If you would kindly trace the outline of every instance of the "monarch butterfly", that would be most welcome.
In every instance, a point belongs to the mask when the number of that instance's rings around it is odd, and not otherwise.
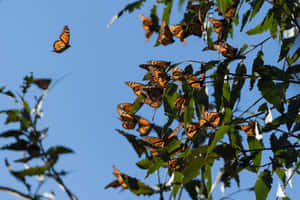
[[[254,133],[255,123],[252,121],[250,121],[249,120],[248,125],[240,125],[240,129],[244,131],[245,133],[246,131],[246,134],[250,136],[254,136],[255,135]]]
[[[147,64],[158,66],[164,68],[162,69],[167,69],[169,66],[170,68],[171,62],[159,60],[151,60],[146,62],[149,63]]]
[[[199,90],[202,89],[202,81],[200,81],[200,79],[193,75],[187,75],[187,80],[191,87]]]
[[[185,72],[184,74],[184,71],[176,67],[171,70],[172,72],[172,79],[177,81],[178,80],[183,80]]]
[[[179,25],[176,25],[170,26],[170,29],[173,34],[183,42],[184,42],[185,45],[186,43],[186,38],[191,34],[185,30],[187,29],[186,26],[178,24]]]
[[[166,22],[164,20],[161,25],[161,29],[159,37],[158,42],[166,46],[167,45],[168,45],[174,42],[173,36]]]
[[[198,123],[189,123],[191,124],[187,124],[185,133],[189,138],[193,138],[193,137],[198,131],[200,127],[200,124]]]
[[[45,90],[46,88],[47,90],[51,82],[51,79],[35,79],[33,83],[35,84],[40,88]]]
[[[128,187],[124,181],[124,178],[128,178],[128,175],[123,174],[114,166],[113,165],[114,171],[113,175],[118,179],[112,182],[106,186],[105,185],[105,189],[110,188],[108,187],[113,187],[115,188],[121,186],[122,188],[122,190],[128,189],[126,188]]]
[[[178,133],[184,125],[184,123],[180,123],[178,127],[174,129],[174,130],[168,137],[168,141],[170,139]]]
[[[156,148],[163,148],[165,145],[165,141],[163,139],[154,137],[145,137],[143,138],[142,139],[142,140],[150,144],[152,144],[150,145]]]
[[[169,160],[167,164],[167,167],[169,167],[174,171],[178,170],[185,164],[184,159],[180,158],[176,158]]]
[[[160,155],[160,151],[157,149],[163,148],[169,144],[171,142],[172,138],[175,134],[171,134],[172,136],[171,138],[170,135],[166,141],[164,139],[153,137],[145,137],[141,139],[152,146],[149,146],[145,145],[145,149],[146,148],[150,151],[153,156],[157,156]],[[178,148],[169,153],[171,154],[175,154],[175,155],[185,150],[186,145],[182,145]],[[173,131],[177,131],[176,132],[179,130],[178,128]]]
[[[148,73],[144,78],[146,80],[151,80],[150,84],[154,86],[165,88],[166,87],[168,83],[169,77],[167,73],[163,71],[160,71],[160,68],[162,67],[159,66],[147,64],[141,64],[140,67],[147,70],[151,72],[152,73]]]
[[[226,39],[228,30],[226,30],[227,24],[226,20],[217,20],[213,18],[209,17],[209,21],[213,24],[215,31],[218,35],[218,40]]]
[[[125,111],[127,113],[132,109],[133,105],[134,104],[128,103],[120,103],[119,105],[118,103],[118,107],[117,105],[118,109]]]
[[[143,84],[129,81],[125,82],[125,84],[132,88],[135,94],[138,96],[142,94],[141,91],[141,89],[144,85]]]
[[[159,27],[158,24],[154,23],[152,20],[145,16],[141,14],[139,14],[139,17],[142,21],[143,27],[146,32],[145,33],[146,38],[146,42],[148,42],[153,33],[153,32],[157,32],[159,31]]]
[[[203,117],[204,118],[200,119],[200,127],[202,127],[206,125],[207,124],[212,126],[215,127],[219,126],[220,122],[221,118],[220,120],[219,113],[217,112],[205,112],[201,115],[203,115]]]
[[[200,37],[202,36],[202,32],[204,31],[204,27],[202,23],[197,22],[195,23],[189,24],[188,26],[188,30],[190,34]]]
[[[237,49],[231,46],[226,42],[220,41],[216,41],[210,45],[209,46],[204,48],[203,51],[208,50],[216,50],[220,52],[225,57],[230,58],[234,58],[236,56],[237,50]]]
[[[69,44],[70,35],[70,31],[68,27],[69,26],[64,26],[63,32],[62,32],[60,36],[60,40],[56,40],[53,45],[54,49],[54,52],[59,53],[61,53],[71,46]]]
[[[152,127],[152,124],[147,120],[141,117],[138,117],[137,122],[139,126],[138,131],[139,131],[141,136],[144,136],[148,135]]]
[[[178,110],[180,115],[184,112],[186,105],[186,98],[182,96],[178,97],[174,102],[174,105],[177,109]]]

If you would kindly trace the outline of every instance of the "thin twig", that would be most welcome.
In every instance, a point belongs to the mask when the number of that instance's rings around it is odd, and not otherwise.
[[[0,186],[0,191],[4,191],[16,196],[26,200],[32,200],[34,199],[30,196],[16,190],[11,188],[5,187]]]
[[[266,39],[259,43],[255,45],[253,45],[253,48],[242,54],[244,56],[258,47],[262,45],[267,41],[273,37],[271,36],[267,37]]]
[[[239,118],[243,116],[241,115],[244,115],[246,113],[254,106],[260,101],[264,98],[262,97],[261,97],[257,100],[251,105],[242,113],[240,114]]]

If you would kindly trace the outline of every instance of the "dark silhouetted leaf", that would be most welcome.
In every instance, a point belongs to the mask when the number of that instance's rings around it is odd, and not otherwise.
[[[131,176],[125,176],[127,177],[123,177],[126,184],[129,190],[133,193],[139,196],[140,195],[152,195],[154,192],[152,188],[146,185],[142,182],[135,178],[129,177]]]
[[[262,96],[270,103],[274,106],[275,106],[277,110],[281,113],[283,113],[284,110],[283,105],[281,101],[282,91],[280,91],[281,89],[276,86],[272,80],[268,80],[260,79],[258,83],[258,88],[261,92]]]
[[[5,137],[3,138],[12,137],[18,138],[20,136],[25,134],[24,132],[17,130],[7,130],[9,131],[2,132],[0,135],[0,137]]]
[[[72,149],[62,146],[54,146],[56,147],[52,147],[47,150],[46,154],[54,155],[63,154],[74,153]]]
[[[116,130],[116,131],[125,137],[126,137],[126,138],[131,145],[132,145],[139,157],[141,157],[142,153],[145,152],[146,152],[146,150],[144,146],[144,142],[141,140],[136,139],[136,136],[129,134],[121,130],[117,129]]]
[[[255,171],[258,172],[259,168],[261,162],[262,152],[261,150],[253,151],[252,150],[258,149],[262,149],[262,145],[261,144],[255,137],[249,136],[248,136],[247,140],[249,148],[251,151],[251,155],[253,158],[252,157],[253,164],[255,168]]]
[[[255,191],[256,199],[259,200],[263,200],[267,199],[268,194],[271,188],[273,180],[271,173],[269,170],[264,170],[264,171],[260,173],[259,177],[255,184]]]
[[[241,90],[243,87],[245,80],[246,79],[242,76],[246,74],[246,66],[242,63],[240,62],[237,67],[236,70],[236,75],[238,76],[235,76],[233,82],[231,91],[230,104],[230,108],[234,109],[233,108],[235,103],[237,99],[240,99],[241,91]]]
[[[29,143],[26,141],[21,139],[14,143],[1,147],[2,150],[10,150],[21,151],[25,151],[29,149]]]

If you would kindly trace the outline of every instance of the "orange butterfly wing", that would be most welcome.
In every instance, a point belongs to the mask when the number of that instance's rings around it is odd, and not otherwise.
[[[167,24],[165,24],[167,23],[163,21],[161,27],[161,32],[159,36],[158,42],[159,42],[164,45],[165,45],[165,46],[170,44],[174,42],[173,36]]]
[[[152,124],[147,120],[141,117],[139,117],[137,121],[139,125],[138,131],[139,131],[141,136],[145,136],[148,135],[152,127]]]
[[[240,125],[240,129],[244,131],[245,133],[246,131],[246,134],[250,136],[254,136],[255,135],[254,132],[254,125],[255,125],[253,121],[249,121],[248,125]]]
[[[60,36],[60,40],[56,40],[53,45],[54,50],[55,51],[53,52],[60,53],[66,50],[66,49],[70,47],[69,42],[70,36],[70,32],[68,26],[65,26],[61,35]]]

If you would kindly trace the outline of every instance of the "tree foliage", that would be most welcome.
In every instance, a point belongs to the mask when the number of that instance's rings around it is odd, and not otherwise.
[[[138,97],[132,102],[119,104],[117,110],[124,129],[116,131],[126,138],[141,160],[136,163],[137,167],[145,171],[146,178],[165,169],[170,179],[161,181],[159,174],[156,187],[151,187],[136,178],[125,174],[114,167],[115,180],[105,187],[110,187],[128,189],[136,195],[159,195],[162,200],[167,194],[174,199],[181,196],[184,189],[192,199],[212,199],[212,192],[218,182],[222,182],[226,187],[230,187],[233,180],[240,186],[240,174],[246,171],[253,173],[258,179],[248,190],[255,193],[257,199],[267,199],[275,174],[281,179],[281,190],[285,191],[287,184],[295,174],[299,173],[300,159],[299,113],[300,99],[299,93],[288,95],[290,85],[295,84],[299,85],[299,48],[295,51],[291,51],[299,30],[299,2],[295,0],[284,1],[278,0],[221,0],[211,1],[207,0],[191,1],[181,0],[177,2],[170,0],[160,0],[153,3],[150,17],[140,14],[147,42],[156,32],[158,36],[154,45],[170,45],[176,41],[174,37],[185,43],[188,37],[193,36],[204,40],[207,44],[203,51],[211,50],[216,51],[216,60],[205,62],[198,60],[191,60],[179,62],[153,60],[139,66],[146,72],[142,82],[125,82]],[[269,40],[278,40],[281,45],[280,53],[274,63],[265,64],[263,45],[268,45]],[[228,44],[240,36],[235,30],[261,38],[260,42],[253,45],[246,42],[239,49]],[[158,117],[162,125],[158,125],[140,114],[143,107],[149,107],[155,110],[162,109],[165,121]],[[169,25],[172,9],[177,5],[185,7],[182,20],[174,25]],[[125,11],[132,12],[142,8],[146,0],[131,2],[113,18],[114,20],[121,16]],[[212,167],[222,162],[216,183],[212,182]],[[257,99],[249,99],[247,107],[240,107],[240,100],[256,92]],[[262,9],[268,8],[259,17],[263,20],[251,27],[247,26]],[[207,89],[213,89],[214,93],[209,98]],[[263,39],[261,34],[268,31],[269,36]],[[253,51],[257,52],[255,58],[248,53]],[[137,127],[137,133],[127,132]],[[244,64],[247,58],[251,66]],[[290,175],[286,173],[288,169],[292,171]]]
[[[11,175],[13,176],[25,186],[26,191],[21,191],[5,186],[0,186],[0,191],[5,191],[23,199],[30,200],[55,199],[55,192],[41,192],[41,189],[47,179],[51,179],[59,185],[66,193],[69,199],[73,200],[77,200],[77,198],[65,184],[62,177],[68,174],[65,170],[57,170],[56,165],[59,159],[65,154],[73,153],[73,150],[67,147],[59,145],[47,147],[45,147],[45,140],[48,133],[48,126],[40,128],[39,122],[43,116],[42,105],[47,94],[54,84],[50,85],[52,79],[35,79],[32,73],[30,76],[26,76],[21,87],[22,88],[21,95],[8,90],[4,87],[0,88],[0,93],[10,98],[16,104],[16,108],[5,110],[1,110],[0,114],[5,116],[5,125],[16,128],[6,130],[0,134],[0,139],[4,140],[8,143],[1,146],[0,151],[21,152],[21,157],[14,158],[11,164],[12,159],[5,158],[5,164]],[[33,105],[27,100],[29,88],[33,85],[35,85],[44,91],[38,98],[37,97]],[[33,179],[29,177],[36,177]]]

